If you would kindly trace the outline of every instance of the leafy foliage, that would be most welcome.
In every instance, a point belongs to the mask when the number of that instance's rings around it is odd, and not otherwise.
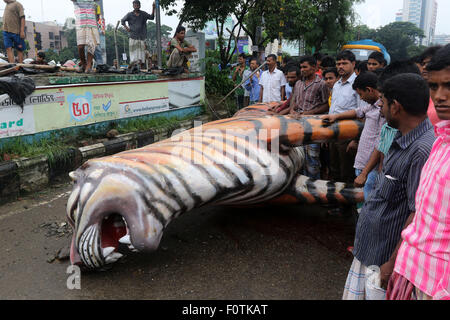
[[[393,60],[401,60],[410,58],[421,53],[425,47],[417,45],[417,40],[425,36],[422,30],[412,23],[408,22],[394,22],[377,29],[371,29],[364,25],[355,27],[349,34],[354,38],[348,40],[371,39],[383,44],[390,54]]]
[[[354,20],[353,4],[361,2],[361,0],[296,0],[294,1],[287,1],[284,37],[289,40],[295,41],[301,39],[305,41],[307,48],[318,51],[325,47],[338,47],[344,43],[346,39],[346,35],[353,24]]]
[[[242,32],[243,22],[250,9],[258,3],[262,3],[262,1],[254,0],[238,0],[216,1],[192,0],[185,0],[183,8],[178,13],[174,8],[176,0],[162,0],[160,3],[163,8],[167,10],[166,14],[171,15],[178,14],[180,21],[180,25],[185,23],[194,30],[200,30],[204,28],[207,22],[212,21],[216,23],[219,52],[222,66],[226,66],[231,60],[235,51],[232,45],[231,39],[225,39],[224,35],[227,30],[225,28],[225,22],[229,16],[234,16],[237,20],[237,22],[230,31],[233,36],[237,30],[238,36]]]
[[[206,69],[205,82],[206,92],[209,94],[215,95],[215,94],[224,96],[230,92],[233,89],[234,85],[232,81],[229,77],[230,72],[226,69],[221,71],[219,68],[220,63],[221,65],[220,54],[218,51],[207,50],[205,60]]]

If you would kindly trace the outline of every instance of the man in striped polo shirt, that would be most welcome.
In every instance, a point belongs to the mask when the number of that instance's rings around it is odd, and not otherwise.
[[[358,219],[356,230],[353,254],[354,260],[348,275],[344,290],[343,299],[354,300],[365,300],[365,275],[369,266],[380,266],[382,288],[386,288],[393,265],[391,263],[392,256],[400,239],[403,228],[409,216],[416,211],[415,204],[415,197],[422,169],[428,158],[435,139],[433,127],[427,116],[427,112],[430,95],[427,83],[420,75],[407,73],[395,76],[385,82],[381,89],[382,95],[382,112],[387,122],[390,126],[399,130],[395,139],[384,162],[384,166],[377,185],[363,207]]]
[[[450,300],[450,143],[450,44],[436,53],[427,67],[429,87],[436,111],[440,121],[436,126],[437,140],[434,145],[429,158],[423,169],[416,199],[417,212],[408,220],[413,222],[402,232],[403,241],[399,249],[395,264],[395,272],[390,279],[387,295],[387,299],[408,300],[416,298],[422,300],[439,299]]]

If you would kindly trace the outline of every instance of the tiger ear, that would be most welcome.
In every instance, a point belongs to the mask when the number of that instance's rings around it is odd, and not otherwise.
[[[69,173],[69,176],[74,183],[76,183],[78,178],[78,176],[75,171],[73,171]]]

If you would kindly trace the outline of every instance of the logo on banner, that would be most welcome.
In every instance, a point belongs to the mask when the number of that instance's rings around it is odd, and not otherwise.
[[[73,94],[69,95],[67,98],[72,119],[78,122],[82,122],[92,117],[92,100],[93,96],[91,92],[87,92],[84,96],[76,96]]]
[[[103,109],[106,113],[110,108],[112,104],[112,101],[109,101],[108,104],[104,105],[106,104],[102,104],[103,108]]]

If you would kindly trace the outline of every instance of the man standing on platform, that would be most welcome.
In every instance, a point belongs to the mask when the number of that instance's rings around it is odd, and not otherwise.
[[[71,0],[74,4],[76,20],[76,30],[78,51],[81,62],[81,72],[89,73],[92,72],[92,64],[96,48],[100,42],[100,38],[97,26],[95,4],[95,0]],[[85,53],[87,47],[87,60]]]
[[[121,23],[130,35],[129,43],[130,59],[130,63],[138,62],[142,65],[145,60],[145,54],[146,46],[145,41],[147,37],[147,20],[154,20],[155,7],[156,5],[154,1],[153,5],[153,9],[152,14],[148,14],[147,12],[140,10],[141,4],[139,0],[134,0],[133,5],[134,11],[128,13],[121,21]],[[129,26],[125,25],[127,21]]]
[[[18,57],[18,62],[21,63],[23,62],[23,53],[26,48],[25,40],[25,17],[23,5],[18,2],[14,0],[4,0],[6,6],[4,10],[3,21],[3,29],[4,45],[6,49],[9,63],[14,63],[15,61],[14,53],[13,48],[17,49]]]

